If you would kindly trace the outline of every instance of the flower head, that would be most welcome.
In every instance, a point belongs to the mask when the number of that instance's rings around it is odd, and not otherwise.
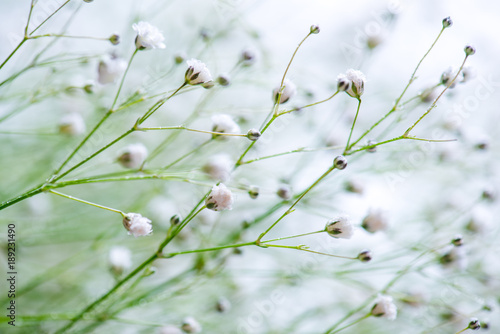
[[[79,135],[84,133],[86,129],[85,123],[82,116],[78,113],[74,112],[73,113],[69,113],[63,116],[60,121],[59,126],[59,132],[70,135]]]
[[[133,24],[132,28],[136,31],[137,35],[135,42],[137,49],[141,50],[150,49],[154,49],[158,48],[161,49],[165,48],[165,44],[163,43],[164,37],[158,28],[146,22],[142,21],[136,24]]]
[[[131,255],[131,251],[127,248],[120,246],[112,247],[109,254],[109,261],[111,268],[115,273],[120,274],[132,266]]]
[[[371,311],[371,315],[378,317],[384,317],[390,320],[395,320],[397,316],[397,308],[393,301],[392,297],[383,295],[380,295],[376,301],[376,302]]]
[[[160,328],[160,334],[183,334],[184,332],[179,328],[173,325],[167,325]]]
[[[366,82],[366,78],[362,72],[354,69],[350,69],[346,71],[346,74],[340,74],[337,79],[339,84],[346,81],[351,82],[349,86],[345,91],[352,97],[359,99],[364,92],[364,86]],[[341,86],[344,87],[344,84]]]
[[[206,207],[209,209],[216,211],[231,210],[234,199],[232,193],[225,185],[221,183],[221,184],[214,186],[213,187],[211,192],[205,201]]]
[[[115,82],[123,73],[127,66],[127,62],[121,58],[114,56],[110,56],[112,57],[107,57],[103,59],[99,62],[98,71],[98,82],[101,84],[106,84]]]
[[[187,84],[192,85],[202,84],[212,81],[212,77],[207,67],[204,63],[199,60],[195,59],[191,59],[187,61],[188,68],[185,74],[185,79]]]
[[[386,217],[385,217],[383,212],[379,210],[371,210],[365,217],[362,222],[362,227],[367,231],[371,233],[375,233],[375,232],[387,229],[388,225],[388,223]]]
[[[220,153],[215,155],[211,157],[207,164],[203,167],[203,171],[210,175],[211,178],[217,181],[227,182],[230,178],[234,163],[230,156],[224,153]]]
[[[339,238],[350,239],[354,232],[354,228],[350,222],[348,216],[342,215],[335,219],[328,221],[325,228],[329,235],[335,238]]]
[[[139,168],[142,164],[146,158],[148,153],[146,147],[140,143],[135,144],[131,144],[126,147],[120,151],[118,159],[119,163],[123,166],[127,168]]]
[[[455,70],[453,67],[449,67],[447,70],[442,73],[441,78],[441,84],[443,84],[444,86],[448,86],[455,76]],[[452,82],[454,83],[450,85],[449,88],[454,88],[456,84],[456,82]]]
[[[202,329],[201,325],[199,324],[197,320],[192,317],[187,317],[183,319],[183,322],[181,327],[184,332],[189,333],[200,333]]]
[[[235,134],[240,132],[240,128],[237,123],[233,120],[231,116],[224,114],[218,114],[211,117],[213,124],[212,132],[230,133]],[[226,136],[222,136],[214,134],[214,138],[219,137],[226,138]]]
[[[151,220],[137,213],[127,213],[123,220],[123,224],[129,233],[135,237],[149,235],[152,231],[152,227]]]
[[[273,91],[273,101],[278,102],[278,98],[279,96],[279,104],[281,104],[285,103],[291,98],[296,95],[297,90],[295,84],[289,80],[287,78],[284,82],[282,87],[278,86]],[[281,96],[280,96],[280,92],[281,92]]]

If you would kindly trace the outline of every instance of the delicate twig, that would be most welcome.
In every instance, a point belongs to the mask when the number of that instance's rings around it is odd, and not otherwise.
[[[106,210],[121,214],[124,218],[126,215],[123,211],[115,209],[101,205],[91,202],[81,199],[65,194],[52,190],[48,190],[48,192],[49,192],[56,195],[69,199],[82,203],[89,205]]]

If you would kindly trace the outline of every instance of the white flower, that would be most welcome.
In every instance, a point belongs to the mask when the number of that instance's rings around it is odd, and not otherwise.
[[[451,81],[455,77],[456,73],[455,69],[453,67],[449,67],[447,70],[442,73],[441,78],[441,83],[445,86],[447,86]],[[456,81],[451,84],[449,88],[454,88],[456,84]]]
[[[63,116],[60,121],[59,126],[59,132],[70,135],[79,135],[84,133],[86,129],[85,123],[82,116],[78,113],[74,112],[73,113],[69,113]]]
[[[137,213],[127,213],[123,220],[123,224],[125,228],[130,232],[128,233],[134,236],[134,237],[143,236],[149,235],[152,231],[152,227],[151,220]]]
[[[392,297],[388,296],[380,295],[376,301],[376,302],[371,311],[371,315],[378,317],[384,317],[390,320],[395,320],[397,315],[397,308],[393,301]]]
[[[280,98],[279,103],[282,104],[286,102],[291,98],[296,95],[297,90],[295,84],[286,78],[283,84],[283,90],[282,90]],[[277,102],[281,87],[277,86],[273,91],[273,101]]]
[[[366,82],[366,78],[362,72],[354,69],[347,70],[345,76],[344,74],[340,74],[337,79],[339,81],[347,79],[350,83],[349,87],[346,91],[350,96],[356,98],[360,98],[364,91],[364,86]]]
[[[189,333],[200,333],[202,329],[201,325],[197,322],[197,320],[192,317],[187,317],[183,319],[183,322],[181,327],[184,332]]]
[[[146,147],[140,143],[135,144],[131,144],[126,147],[120,151],[118,159],[119,163],[123,166],[127,168],[139,168],[142,164],[146,158],[148,153]]]
[[[165,48],[164,40],[164,36],[162,34],[159,29],[146,22],[142,21],[136,24],[133,24],[132,28],[136,31],[137,35],[135,42],[137,49],[143,50],[144,49],[154,49],[158,48],[161,49]]]
[[[183,331],[179,328],[173,325],[167,325],[160,328],[160,334],[183,334]]]
[[[460,271],[464,271],[467,266],[467,259],[465,246],[454,246],[443,254],[439,259],[441,264],[446,268],[453,267]]]
[[[375,233],[375,232],[387,229],[388,225],[387,219],[386,218],[383,212],[379,210],[370,210],[369,212],[364,218],[362,222],[362,227],[367,231],[371,233]]]
[[[205,201],[207,208],[215,211],[232,210],[233,198],[232,192],[222,183],[215,187],[214,185],[211,192]]]
[[[120,274],[132,266],[131,255],[131,251],[125,247],[118,246],[111,248],[109,255],[109,262],[112,269],[116,273]]]
[[[114,56],[108,57],[103,58],[99,63],[98,70],[98,82],[101,84],[106,84],[115,82],[123,73],[126,69],[127,63],[124,59]]]
[[[469,66],[465,66],[462,70],[462,78],[461,82],[463,83],[467,82],[476,77],[476,71],[473,67]]]
[[[287,200],[291,199],[292,195],[292,189],[289,185],[285,184],[281,184],[283,185],[280,185],[277,191],[277,195],[281,198],[285,200]]]
[[[186,82],[190,85],[194,85],[206,83],[212,81],[212,77],[207,67],[204,63],[199,60],[195,59],[191,59],[187,61],[188,68],[185,74],[185,78]]]
[[[203,171],[210,175],[211,178],[217,181],[227,182],[230,178],[231,173],[234,166],[234,161],[227,154],[221,153],[211,157],[207,164],[203,167]]]
[[[228,133],[235,134],[240,133],[240,128],[237,123],[233,120],[231,116],[224,114],[220,114],[216,115],[214,115],[211,119],[213,123],[212,131],[215,132]],[[214,134],[214,138],[218,136],[222,138],[227,138],[227,136],[215,135]]]
[[[218,312],[223,313],[228,312],[231,308],[231,303],[228,299],[224,297],[220,297],[218,301],[217,300],[216,308]]]
[[[335,238],[339,238],[350,239],[354,232],[354,228],[350,222],[348,216],[342,215],[337,218],[329,221],[328,221],[325,228],[329,235]]]

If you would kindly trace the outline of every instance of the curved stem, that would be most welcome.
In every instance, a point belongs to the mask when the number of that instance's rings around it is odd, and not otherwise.
[[[354,120],[353,119],[353,123],[351,127],[348,139],[345,149],[343,153],[344,155],[348,152],[350,148],[349,143],[350,145],[350,142],[354,127],[356,123],[360,108],[361,103],[361,99],[359,97],[358,100],[358,104]]]

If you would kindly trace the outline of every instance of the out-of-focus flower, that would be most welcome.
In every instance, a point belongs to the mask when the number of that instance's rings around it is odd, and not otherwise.
[[[462,78],[461,82],[464,83],[469,81],[475,78],[476,74],[477,74],[475,69],[473,67],[469,66],[465,66],[462,70]]]
[[[165,48],[165,44],[163,43],[164,37],[158,28],[146,22],[141,21],[140,23],[133,24],[132,28],[136,31],[137,34],[135,42],[137,49],[141,50],[150,49],[154,49],[158,48],[161,49]]]
[[[62,117],[59,123],[59,129],[60,133],[76,136],[76,135],[80,135],[84,133],[86,129],[85,123],[82,116],[79,113],[73,112],[67,114]]]
[[[467,265],[467,260],[465,246],[454,246],[446,252],[441,256],[439,260],[441,264],[445,267],[453,267],[461,271],[465,270]]]
[[[232,193],[225,185],[221,183],[221,184],[214,186],[213,187],[211,192],[205,201],[207,208],[216,211],[231,210],[234,199]]]
[[[128,248],[120,246],[116,246],[110,249],[109,256],[109,263],[113,271],[117,274],[121,274],[132,266],[131,256],[131,252]]]
[[[228,299],[224,297],[220,297],[217,302],[216,306],[216,310],[221,313],[223,313],[228,312],[231,308],[231,303]]]
[[[152,231],[152,227],[151,220],[137,213],[127,213],[123,220],[123,224],[129,233],[135,237],[144,236],[149,235]]]
[[[227,182],[230,178],[232,170],[234,166],[234,161],[230,157],[230,156],[224,153],[213,155],[207,163],[203,168],[204,172],[210,175],[211,178],[217,181]]]
[[[202,328],[198,321],[192,317],[187,317],[183,319],[183,322],[181,327],[184,332],[189,333],[200,333],[202,329]]]
[[[124,59],[111,55],[113,56],[108,56],[104,58],[99,62],[98,71],[98,82],[101,84],[106,84],[114,82],[123,74],[127,67],[127,63]]]
[[[283,185],[280,185],[277,191],[277,195],[281,198],[285,200],[287,200],[291,199],[292,195],[292,190],[290,186],[286,184],[281,184]]]
[[[335,238],[339,238],[350,239],[354,233],[354,228],[349,220],[348,216],[342,215],[335,219],[328,221],[326,225],[326,230],[329,235]]]
[[[185,79],[187,84],[192,85],[207,83],[212,81],[212,77],[209,70],[205,64],[199,60],[195,59],[191,59],[187,61],[188,68],[185,74]]]
[[[229,133],[236,134],[240,132],[240,128],[237,123],[233,120],[231,116],[224,114],[220,114],[216,115],[214,115],[211,119],[213,123],[212,131],[214,132]],[[214,138],[217,137],[221,138],[225,138],[228,136],[223,136],[214,134]]]
[[[373,233],[387,229],[388,225],[387,219],[384,214],[381,210],[370,210],[369,212],[364,218],[361,226],[367,231],[371,233]]]
[[[255,129],[250,129],[247,133],[247,138],[252,141],[256,141],[260,138],[261,134],[261,132],[259,130]]]
[[[392,297],[383,295],[380,295],[377,299],[371,311],[371,315],[378,317],[382,317],[386,318],[390,320],[395,320],[397,316],[397,308],[393,301]]]
[[[159,334],[183,334],[183,331],[179,328],[173,325],[167,325],[160,328]]]
[[[273,101],[278,101],[278,97],[280,97],[279,100],[279,104],[282,104],[286,102],[294,96],[295,96],[297,91],[296,87],[294,83],[287,79],[286,78],[283,84],[283,89],[280,96],[281,87],[276,87],[273,91]]]
[[[348,94],[352,97],[359,99],[364,92],[364,86],[366,82],[366,78],[362,72],[354,69],[348,69],[345,74],[341,74],[337,77],[338,85],[339,87],[341,83],[350,82],[349,87],[344,91]]]
[[[120,151],[118,159],[119,163],[123,166],[127,168],[139,168],[142,164],[146,158],[148,153],[147,149],[144,145],[140,143],[131,144],[126,147]]]
[[[454,68],[453,67],[449,67],[447,70],[442,73],[441,78],[441,84],[445,85],[443,86],[448,86],[451,81],[452,81],[456,74],[456,72]],[[455,87],[456,85],[456,81],[448,87],[450,88],[450,89]]]

